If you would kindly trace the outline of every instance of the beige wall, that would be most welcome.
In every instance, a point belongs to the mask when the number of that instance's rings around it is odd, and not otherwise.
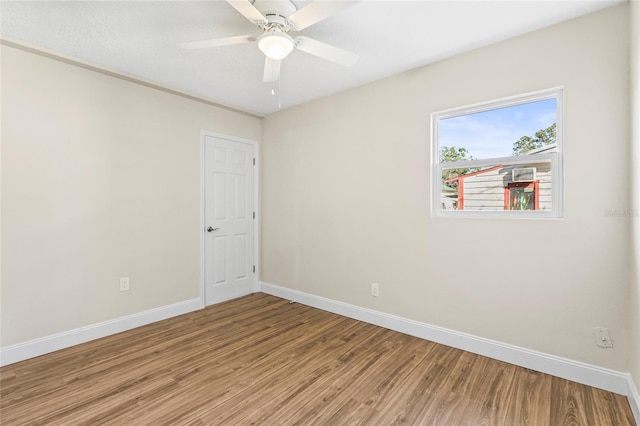
[[[628,293],[629,283],[629,217],[607,217],[606,211],[629,209],[629,162],[628,5],[622,5],[455,57],[343,93],[268,116],[264,121],[262,161],[262,281],[496,340],[621,371],[628,371],[629,331]],[[557,86],[565,86],[565,218],[561,220],[459,220],[430,218],[430,114],[436,111]],[[594,344],[593,327],[609,327],[615,341],[615,349],[599,349]],[[531,254],[525,257],[512,248],[515,240],[528,246]],[[370,282],[380,283],[380,298],[369,297]]]
[[[255,140],[261,138],[261,119],[180,97],[2,45],[2,265],[1,346],[6,346],[194,298],[199,297],[200,131],[204,129]],[[131,291],[120,293],[117,285],[121,276],[131,277]]]
[[[632,251],[633,255],[630,305],[630,370],[636,386],[640,386],[640,1],[635,0],[630,3],[631,12],[630,14],[631,30],[631,68],[632,100],[631,108],[632,126],[632,137],[631,141],[632,151],[632,183],[633,216],[632,228],[633,232]]]

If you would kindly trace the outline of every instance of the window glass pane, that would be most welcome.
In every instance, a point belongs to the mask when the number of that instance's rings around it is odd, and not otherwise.
[[[438,131],[440,162],[507,157],[523,155],[537,149],[543,148],[556,142],[556,98],[542,100],[447,118],[440,119],[438,123]]]

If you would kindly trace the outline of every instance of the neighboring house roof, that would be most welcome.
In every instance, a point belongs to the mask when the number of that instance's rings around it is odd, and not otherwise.
[[[528,151],[528,152],[521,154],[524,155],[530,155],[537,154],[549,151],[552,151],[557,149],[557,143],[552,143],[536,149]]]
[[[459,179],[463,179],[475,176],[507,167],[500,165],[501,166],[496,166],[485,169],[475,172],[468,173],[457,177],[448,179],[444,181],[446,183],[455,181]],[[536,149],[527,152],[520,155],[523,156],[543,153],[546,152],[551,152],[557,150],[557,143],[552,143]],[[445,190],[444,187],[445,186],[443,183],[443,191]]]
[[[501,166],[496,166],[485,169],[475,172],[468,173],[463,175],[445,180],[446,183],[455,181],[459,179],[463,179],[474,176],[501,169],[506,167],[508,166],[499,165]]]

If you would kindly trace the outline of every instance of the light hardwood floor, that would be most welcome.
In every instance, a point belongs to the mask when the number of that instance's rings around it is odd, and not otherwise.
[[[483,357],[259,293],[198,311],[5,367],[0,370],[1,389],[0,416],[2,425],[215,425],[238,424],[287,425],[393,425],[635,425],[631,410],[625,397]]]

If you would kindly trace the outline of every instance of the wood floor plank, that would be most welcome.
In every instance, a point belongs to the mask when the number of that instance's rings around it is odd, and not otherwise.
[[[5,425],[180,425],[197,426],[230,424],[297,425],[569,425],[635,425],[628,401],[622,396],[532,371],[263,294],[259,293],[12,365],[0,369],[0,424]]]
[[[518,368],[514,379],[512,383],[510,402],[504,420],[504,424],[510,424],[526,426],[533,426],[543,424],[548,424],[550,418],[551,400],[551,387],[552,383],[551,376],[541,373],[526,369]]]
[[[599,389],[589,387],[587,390],[593,394],[592,398],[593,404],[592,410],[594,422],[594,424],[605,424],[608,422],[614,425],[633,424],[634,420],[630,411],[626,410],[626,405],[628,402],[623,400],[617,395],[613,393]]]
[[[453,392],[481,404],[481,410],[475,423],[480,424],[502,424],[507,413],[507,406],[510,402],[511,388],[517,370],[515,366],[471,353],[465,352],[458,363],[459,373],[455,384],[452,388]]]
[[[335,350],[340,347],[344,337],[353,338],[354,332],[366,326],[362,323],[358,323],[333,315],[324,319],[337,321],[331,328],[325,329],[314,338],[310,334],[302,341],[298,342],[289,352],[290,356],[280,366],[286,370],[283,374],[271,375],[255,382],[251,387],[255,388],[255,392],[250,392],[250,397],[254,407],[259,407],[263,411],[270,406],[276,407],[266,411],[276,410],[278,405],[282,405],[282,400],[289,398],[300,393],[300,385],[308,378],[318,380],[340,365],[340,357]],[[204,417],[215,423],[223,421],[237,421],[242,418],[230,417],[230,413],[235,413],[238,403],[246,403],[246,398],[239,394],[221,410],[226,417],[220,418],[220,413],[215,413],[217,417]],[[305,354],[314,353],[314,362],[310,363]],[[253,417],[260,417],[257,413],[252,413]],[[366,334],[364,338],[373,336]]]
[[[397,397],[403,393],[406,388],[406,379],[429,353],[435,345],[430,342],[414,339],[408,336],[397,335],[398,339],[394,341],[395,347],[377,359],[377,365],[372,365],[361,358],[355,359],[351,358],[351,364],[340,371],[340,376],[319,393],[316,398],[321,398],[324,404],[308,404],[304,413],[299,414],[302,420],[316,421],[333,415],[343,409],[343,401],[359,401],[361,405],[369,407],[376,407],[376,410],[365,410],[372,419],[386,415],[386,411],[398,403]],[[396,392],[400,386],[403,392]]]
[[[383,359],[397,353],[401,348],[382,338],[388,331],[382,331],[376,335],[368,334],[372,340],[379,340],[378,344],[367,343],[368,348],[367,353],[358,358],[359,362],[355,363],[352,357],[332,359],[332,349],[322,351],[319,368],[310,371],[300,364],[295,370],[297,375],[292,375],[288,381],[289,385],[277,400],[262,406],[258,414],[251,416],[249,420],[258,424],[269,422],[281,423],[287,420],[287,410],[282,409],[285,407],[296,412],[296,419],[303,424],[314,420],[323,409],[328,409],[335,400],[336,396],[322,395],[323,391],[329,388],[343,377],[348,376],[356,377],[365,371],[377,371],[377,367]],[[356,364],[360,371],[356,372],[352,371],[352,364]],[[364,346],[365,342],[361,342],[357,347]]]

